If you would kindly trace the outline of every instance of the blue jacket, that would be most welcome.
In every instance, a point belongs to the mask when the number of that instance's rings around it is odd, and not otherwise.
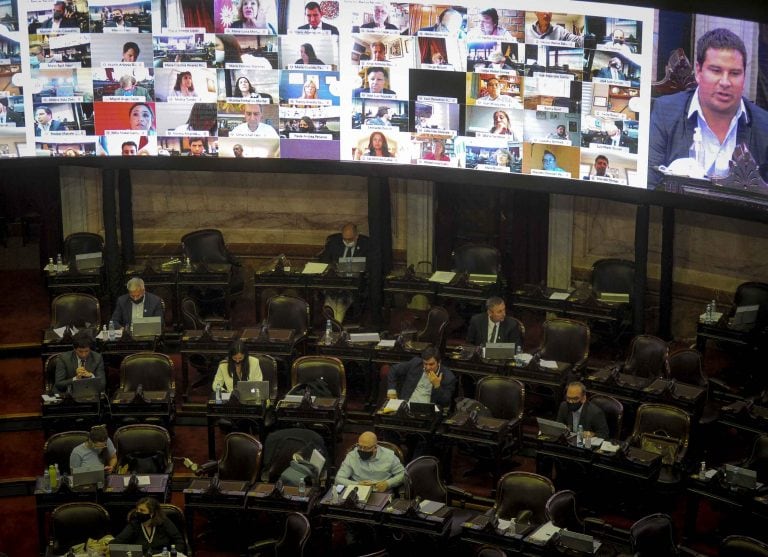
[[[652,167],[662,165],[668,165],[677,159],[688,157],[694,131],[697,126],[697,118],[695,114],[689,118],[685,117],[690,106],[691,100],[697,90],[693,90],[665,96],[655,99],[651,116],[648,179],[649,187],[658,185],[664,175]],[[749,124],[743,118],[739,120],[736,143],[746,143],[758,165],[768,162],[768,137],[765,132],[768,128],[768,112],[748,100],[743,99],[749,119]]]
[[[398,397],[403,400],[409,400],[413,393],[423,373],[423,360],[419,357],[415,357],[410,360],[391,367],[388,377],[388,389],[392,390],[397,390]],[[455,375],[448,369],[441,365],[439,371],[443,377],[439,388],[432,390],[431,402],[444,407],[450,406],[454,393],[457,380]],[[400,390],[396,389],[400,382]]]

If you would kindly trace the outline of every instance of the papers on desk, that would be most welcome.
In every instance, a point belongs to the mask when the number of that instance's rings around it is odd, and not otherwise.
[[[531,535],[529,535],[526,540],[538,545],[545,545],[556,533],[560,532],[561,528],[556,526],[550,521],[537,528]]]
[[[557,300],[559,301],[566,300],[570,297],[571,293],[569,292],[553,292],[549,297],[550,300]]]
[[[303,270],[302,269],[302,274],[321,274],[325,272],[328,267],[328,263],[311,262],[307,262]]]
[[[405,401],[401,399],[388,399],[386,404],[382,409],[382,413],[392,413],[398,411],[401,406]]]
[[[453,280],[456,275],[456,272],[444,271],[435,271],[429,279],[430,282],[434,282],[444,284],[449,284]]]
[[[58,328],[54,328],[53,331],[59,338],[63,337],[67,329],[67,326],[63,326]],[[73,336],[78,332],[77,328],[73,326],[69,327]]]
[[[231,394],[230,392],[221,391],[221,399],[222,401],[226,401],[230,400]]]
[[[526,353],[515,354],[514,360],[517,365],[527,366],[531,361],[534,355]]]
[[[142,487],[151,486],[151,481],[149,475],[137,475],[138,486]],[[127,488],[132,476],[127,475],[122,477],[123,481],[123,486]]]
[[[357,488],[357,492],[358,498],[360,502],[366,502],[370,496],[373,486],[367,485],[353,484],[346,486],[346,487],[341,495],[341,499],[345,500],[352,491],[353,489]]]
[[[714,312],[710,315],[705,312],[705,313],[700,314],[699,318],[699,322],[706,324],[713,324],[718,322],[722,318],[723,314],[722,312]]]
[[[368,333],[351,333],[349,336],[349,341],[352,343],[358,343],[380,342],[380,336],[378,332],[370,332]]]
[[[47,403],[53,403],[61,401],[58,395],[50,396],[46,394],[42,394],[42,400]]]
[[[106,341],[107,339],[108,341],[108,331],[106,332],[102,330],[103,331],[100,331],[96,337],[97,339]],[[123,329],[117,329],[114,331],[115,335],[115,339],[119,339],[122,337],[123,333]]]
[[[557,370],[558,368],[557,362],[552,360],[547,360],[541,359],[539,362],[539,366],[544,369],[546,369]]]
[[[600,451],[607,454],[615,454],[620,448],[620,444],[614,444],[608,441],[604,441],[599,448]]]
[[[396,339],[383,339],[378,342],[378,343],[376,347],[379,348],[394,348],[396,344]]]
[[[428,500],[424,500],[419,503],[419,511],[425,514],[431,515],[437,512],[445,506],[445,504],[437,501]]]

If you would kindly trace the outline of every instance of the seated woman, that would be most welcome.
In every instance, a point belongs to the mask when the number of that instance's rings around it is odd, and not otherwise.
[[[222,391],[228,392],[232,392],[239,381],[259,381],[263,380],[262,372],[260,367],[259,360],[255,357],[249,356],[248,349],[245,343],[241,340],[237,340],[229,346],[227,359],[221,362],[218,368],[212,384],[214,392],[220,387]]]
[[[187,548],[183,537],[172,521],[166,517],[157,500],[146,496],[138,501],[134,510],[129,513],[127,526],[109,543],[134,544],[142,545],[144,553],[154,554],[159,553],[165,548],[169,549],[173,546],[180,552],[186,553]]]
[[[118,461],[115,448],[108,436],[107,430],[105,425],[96,425],[91,428],[88,436],[88,440],[74,448],[70,456],[70,470],[83,467],[94,467],[102,464],[106,473],[111,473],[115,468]]]

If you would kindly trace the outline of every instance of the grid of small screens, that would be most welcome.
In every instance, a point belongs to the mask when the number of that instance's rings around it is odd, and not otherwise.
[[[269,157],[428,165],[584,179],[644,187],[645,163],[638,148],[647,133],[640,118],[641,92],[652,45],[643,44],[643,26],[654,18],[620,19],[618,6],[595,6],[602,15],[515,10],[506,2],[454,5],[354,1],[234,0],[18,0],[0,0],[0,24],[7,19],[7,32],[0,27],[0,73],[7,76],[1,134],[18,140],[0,141],[0,154],[51,156],[115,155]],[[34,148],[13,150],[12,144],[33,142]],[[596,173],[604,157],[608,169]]]

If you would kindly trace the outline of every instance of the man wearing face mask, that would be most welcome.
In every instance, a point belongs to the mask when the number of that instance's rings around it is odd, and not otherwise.
[[[55,379],[55,386],[56,390],[63,393],[69,389],[73,381],[85,379],[96,379],[99,383],[99,391],[103,392],[106,384],[104,366],[102,356],[91,349],[92,340],[88,332],[80,331],[73,336],[73,350],[59,355],[56,362]]]
[[[587,401],[586,387],[580,382],[572,382],[567,385],[566,400],[560,404],[557,416],[557,421],[564,424],[573,432],[577,431],[579,426],[583,427],[584,432],[591,432],[596,436],[605,439],[609,438],[609,431],[605,415],[601,408]]]
[[[368,237],[364,235],[359,235],[356,224],[350,223],[346,223],[342,229],[341,234],[333,234],[328,237],[324,248],[320,256],[321,261],[327,263],[336,263],[339,258],[358,257],[367,257],[368,253]]]
[[[53,29],[76,28],[79,26],[77,20],[74,18],[65,17],[65,14],[67,5],[63,0],[59,0],[54,3],[51,18],[43,22],[40,26],[41,29]]]
[[[380,492],[388,491],[402,485],[404,477],[404,468],[398,457],[391,449],[379,446],[376,434],[370,431],[366,431],[360,435],[356,448],[352,449],[346,456],[340,467],[335,479],[335,484],[349,485],[353,484],[370,485],[375,491]]]
[[[146,292],[144,282],[141,278],[135,277],[128,280],[127,287],[128,293],[121,296],[117,299],[114,311],[111,319],[114,323],[116,327],[126,327],[130,325],[135,318],[148,317],[163,316],[163,311],[161,298],[153,294]]]

